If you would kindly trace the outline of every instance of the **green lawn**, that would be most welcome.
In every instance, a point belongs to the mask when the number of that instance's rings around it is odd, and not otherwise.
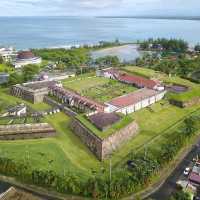
[[[148,68],[144,68],[135,66],[127,66],[121,69],[123,69],[123,70],[128,72],[131,73],[141,76],[143,76],[147,78],[161,78],[167,76],[163,73],[154,71],[154,70]]]
[[[178,122],[186,117],[191,113],[195,111],[199,108],[200,108],[200,105],[195,106],[188,108],[183,109],[169,104],[166,100],[157,103],[151,106],[151,109],[147,108],[145,108],[130,115],[136,120],[136,121],[139,125],[140,129],[140,133],[132,140],[131,140],[120,150],[116,152],[113,156],[113,163],[121,162],[119,161],[126,156],[129,152],[138,150],[145,147],[149,142],[152,143],[154,139],[158,140],[160,136],[172,130],[170,129],[175,129],[177,128],[173,126]]]
[[[132,86],[121,83],[115,80],[111,80],[107,78],[93,76],[89,76],[92,74],[82,77],[78,77],[68,80],[68,79],[64,81],[63,82],[64,87],[71,89],[78,92],[79,93],[84,96],[85,96],[102,103],[110,100],[116,97],[135,91],[137,89]]]
[[[100,167],[100,163],[88,149],[81,142],[70,130],[69,126],[70,118],[63,113],[58,113],[58,114],[46,117],[44,121],[48,122],[56,128],[58,134],[56,137],[40,139],[32,140],[4,141],[0,141],[0,150],[1,154],[4,154],[10,158],[14,159],[17,161],[22,161],[27,158],[31,164],[33,168],[46,169],[50,168],[62,174],[65,168],[66,173],[69,170],[81,175],[86,176],[90,175],[92,170]]]

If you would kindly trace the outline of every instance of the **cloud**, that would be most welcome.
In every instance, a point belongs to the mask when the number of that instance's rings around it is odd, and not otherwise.
[[[200,5],[199,0],[163,0],[9,0],[1,0],[0,7],[1,12],[0,15],[126,15],[163,14],[177,14],[194,15],[199,13]]]

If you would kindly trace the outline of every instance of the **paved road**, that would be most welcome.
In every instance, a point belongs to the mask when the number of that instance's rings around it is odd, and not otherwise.
[[[151,194],[148,198],[151,198],[157,200],[168,200],[170,195],[175,191],[176,187],[176,183],[182,175],[185,168],[191,165],[191,161],[196,155],[200,153],[200,149],[199,144],[200,146],[200,140],[196,146],[193,146],[192,150],[187,155],[183,160],[176,168],[173,172],[167,179],[160,189],[155,192],[156,193]]]

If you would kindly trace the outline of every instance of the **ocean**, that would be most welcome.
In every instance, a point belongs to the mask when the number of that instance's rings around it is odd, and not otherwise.
[[[111,41],[117,38],[123,42],[135,42],[138,40],[142,40],[150,38],[156,38],[160,37],[171,38],[180,38],[186,40],[192,45],[200,42],[200,21],[196,20],[178,20],[156,19],[145,19],[123,18],[106,18],[84,17],[0,17],[0,46],[4,45],[7,46],[13,46],[18,49],[41,48],[66,47],[74,45],[87,44],[95,44],[99,41]]]

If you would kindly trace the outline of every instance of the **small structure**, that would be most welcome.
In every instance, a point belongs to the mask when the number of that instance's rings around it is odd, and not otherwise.
[[[105,69],[97,70],[96,73],[97,76],[108,78],[113,79],[117,79],[120,74],[120,73],[117,69],[111,68],[107,68]]]
[[[99,130],[104,131],[110,127],[114,124],[118,122],[121,118],[118,114],[114,113],[99,113],[89,116],[89,121],[90,119],[91,123],[95,125]]]
[[[7,73],[0,73],[0,84],[3,84],[8,82],[9,78],[9,74]]]
[[[120,112],[126,115],[139,110],[148,106],[155,103],[156,102],[161,100],[164,96],[166,92],[167,91],[158,91],[150,89],[144,88],[137,91],[130,93],[126,95],[121,96],[114,99],[109,102],[105,103],[108,107],[106,109],[107,112]]]
[[[30,64],[39,64],[43,61],[42,60],[40,57],[36,57],[31,51],[22,51],[20,52],[19,52],[16,59],[13,64],[15,67],[16,68],[21,68],[23,66]]]
[[[8,62],[12,61],[13,57],[17,56],[16,55],[16,53],[13,47],[9,47],[7,48],[5,47],[1,47],[0,50],[0,55],[3,59],[5,62]]]
[[[19,105],[18,105],[14,107],[8,109],[8,115],[11,116],[21,116],[26,114],[27,110],[27,108],[25,104],[21,104]]]
[[[59,81],[70,78],[71,77],[75,77],[76,73],[75,75],[75,72],[70,72],[71,71],[67,72],[41,72],[37,78],[40,81],[48,80],[49,81]]]
[[[44,96],[47,95],[48,95],[50,86],[54,86],[61,87],[61,84],[58,83],[54,81],[35,81],[37,82],[32,82],[21,84],[14,85],[11,89],[11,94],[14,96],[19,97],[25,100],[27,100],[33,103],[38,103],[43,102]]]

